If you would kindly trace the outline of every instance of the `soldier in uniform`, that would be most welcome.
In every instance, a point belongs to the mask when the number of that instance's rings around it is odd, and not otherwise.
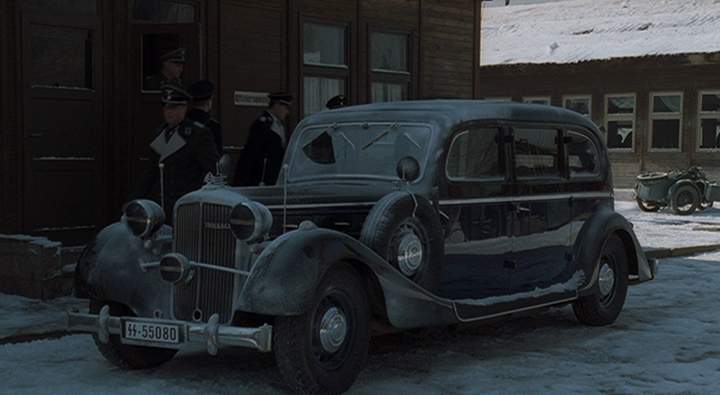
[[[342,94],[333,97],[327,101],[326,106],[327,109],[331,110],[339,108],[346,107],[348,104],[347,98],[343,95]]]
[[[200,124],[186,119],[188,104],[191,99],[190,95],[181,88],[174,86],[162,86],[163,114],[166,122],[158,129],[156,138],[150,143],[150,160],[154,165],[141,183],[139,192],[137,196],[155,200],[163,206],[166,216],[166,223],[172,224],[172,215],[175,202],[184,195],[201,187],[207,174],[214,171],[219,156],[211,132]]]
[[[211,131],[215,141],[218,153],[223,154],[223,140],[221,124],[210,115],[213,103],[214,84],[208,80],[201,80],[191,85],[188,90],[193,99],[193,107],[189,112],[187,116],[191,121],[198,122]]]
[[[165,85],[174,85],[179,87],[183,87],[182,80],[182,75],[184,71],[184,67],[186,62],[186,50],[183,48],[177,48],[162,55],[160,58],[161,67],[159,72],[145,77],[143,84],[143,90],[154,91],[160,90]]]
[[[288,93],[275,93],[268,96],[270,100],[269,108],[259,115],[253,123],[246,143],[238,161],[233,185],[241,186],[274,185],[278,177],[289,137],[284,123],[290,113],[291,104],[293,97]]]

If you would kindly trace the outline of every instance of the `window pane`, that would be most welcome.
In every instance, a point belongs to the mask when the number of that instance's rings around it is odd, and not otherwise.
[[[598,164],[599,162],[599,154],[596,145],[588,137],[578,133],[571,132],[567,135],[570,137],[570,142],[566,145],[568,153],[570,172],[571,176],[589,176],[599,174]]]
[[[653,113],[681,113],[682,103],[681,96],[677,95],[669,95],[665,96],[653,96]]]
[[[73,88],[92,89],[93,69],[92,40],[92,32],[85,29],[81,29],[49,26],[33,25],[31,37],[31,54],[32,68],[31,83],[33,87]]]
[[[676,149],[679,148],[680,120],[653,120],[653,129],[652,148]]]
[[[609,121],[607,129],[607,144],[608,148],[632,148],[634,124],[634,121]]]
[[[716,119],[702,119],[701,122],[701,148],[707,149],[711,149],[720,148],[720,120]]]
[[[372,102],[380,102],[399,101],[407,98],[407,84],[382,83],[372,82],[371,97]]]
[[[345,28],[337,26],[332,26],[312,24],[304,24],[304,63],[309,64],[332,65],[346,65],[345,46]]]
[[[476,129],[460,133],[454,140],[448,155],[446,167],[448,178],[456,180],[465,180],[500,177],[504,176],[504,167],[500,161],[500,150],[498,134],[498,129],[490,128]]]
[[[371,37],[372,54],[371,59],[372,64],[371,69],[376,70],[408,71],[407,52],[407,36],[399,34],[377,33],[373,33]]]
[[[183,76],[185,67],[183,63],[177,63],[170,61],[162,61],[161,57],[166,54],[178,50],[180,43],[180,35],[167,33],[168,34],[145,34],[142,38],[142,60],[143,80],[142,91],[159,91],[162,85],[170,84],[184,86]],[[185,57],[191,55],[186,52]]]
[[[523,101],[525,103],[531,104],[550,105],[550,99],[548,98],[524,98]]]
[[[607,98],[607,114],[633,114],[635,110],[635,98],[631,96],[627,96],[625,97],[611,97]]]
[[[176,2],[169,0],[134,0],[130,2],[132,18],[136,20],[158,23],[195,23],[195,7],[191,4]]]
[[[345,93],[345,81],[341,79],[336,79],[317,77],[304,77],[304,114],[307,116],[321,111],[325,109],[325,105],[329,99],[337,95]]]
[[[30,14],[43,15],[70,15],[93,16],[97,16],[97,0],[24,0],[18,3],[22,5],[23,12]]]
[[[558,131],[553,129],[514,129],[515,155],[515,162],[516,174],[518,178],[550,176],[559,176],[558,149],[557,143],[558,137]]]
[[[701,111],[706,112],[716,112],[720,111],[720,93],[715,94],[702,94],[702,102]]]
[[[569,98],[565,99],[564,106],[565,108],[576,112],[586,116],[590,116],[590,106],[591,102],[590,98]]]

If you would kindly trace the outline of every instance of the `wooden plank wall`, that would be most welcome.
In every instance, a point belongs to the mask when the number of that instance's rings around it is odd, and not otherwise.
[[[550,96],[553,105],[562,106],[562,95],[592,95],[592,120],[599,125],[604,125],[604,98],[606,94],[625,93],[635,93],[637,98],[635,152],[614,152],[610,153],[616,185],[620,187],[632,187],[636,175],[644,171],[655,171],[694,165],[703,166],[715,179],[720,180],[720,152],[697,152],[698,130],[698,91],[703,90],[720,90],[720,63],[713,60],[694,62],[683,56],[664,57],[597,62],[569,65],[527,65],[480,67],[477,86],[480,97],[510,97],[519,102],[523,96]],[[649,152],[649,104],[651,92],[683,92],[682,152]]]
[[[17,20],[15,10],[16,0],[0,1],[0,146],[0,232],[9,233],[19,232],[22,219],[21,205],[22,199],[20,183],[22,168],[22,147],[18,123],[18,106],[20,101],[17,92],[17,78],[19,66],[15,59],[18,55],[17,48],[19,39],[15,33],[17,29]]]

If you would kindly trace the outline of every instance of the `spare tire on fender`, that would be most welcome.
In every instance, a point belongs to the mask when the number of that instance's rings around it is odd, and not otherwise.
[[[442,223],[430,202],[426,198],[399,191],[388,194],[378,201],[370,212],[363,225],[360,240],[415,283],[430,291],[436,291],[439,287],[444,257],[444,237]]]

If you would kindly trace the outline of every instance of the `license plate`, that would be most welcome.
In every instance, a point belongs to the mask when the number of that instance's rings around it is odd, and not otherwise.
[[[123,325],[122,338],[123,342],[128,344],[149,343],[168,345],[175,345],[179,344],[183,341],[184,333],[183,326],[174,324],[165,324],[139,321],[129,320],[124,320]]]

